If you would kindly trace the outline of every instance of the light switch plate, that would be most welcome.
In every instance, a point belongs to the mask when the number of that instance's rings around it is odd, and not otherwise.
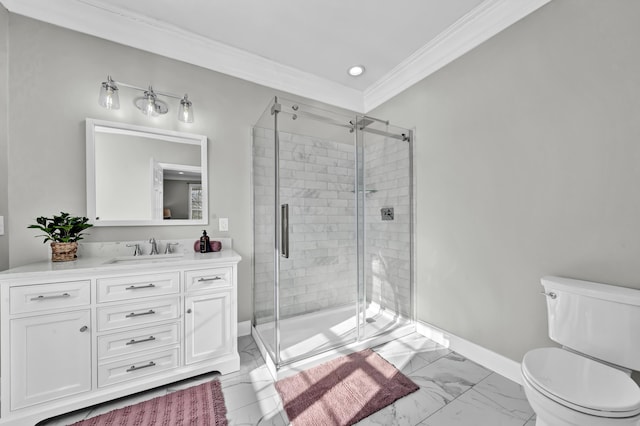
[[[4,216],[0,216],[0,235],[4,235]]]
[[[219,218],[219,231],[224,232],[228,231],[228,218]]]

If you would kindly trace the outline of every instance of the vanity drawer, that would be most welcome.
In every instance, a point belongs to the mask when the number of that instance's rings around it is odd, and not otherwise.
[[[103,387],[154,374],[179,367],[179,352],[178,347],[155,353],[142,355],[128,358],[110,363],[106,363],[98,366],[98,387]]]
[[[129,330],[129,331],[105,335],[98,337],[98,359],[101,360],[117,356],[133,354],[143,351],[157,349],[166,346],[175,345],[179,343],[179,323],[175,322],[159,326]]]
[[[99,331],[103,331],[108,330],[131,326],[140,326],[166,320],[177,319],[180,314],[180,297],[173,297],[175,298],[161,299],[131,304],[127,304],[105,307],[101,307],[97,309],[97,326]]]
[[[97,299],[99,303],[104,302],[115,301],[178,293],[180,288],[180,272],[170,272],[168,273],[149,274],[129,276],[102,278],[97,278]]]
[[[90,280],[77,281],[52,283],[13,287],[10,290],[10,314],[16,314],[41,311],[51,309],[76,307],[89,305],[91,300],[91,286]]]
[[[185,274],[186,290],[189,291],[212,289],[223,287],[228,287],[232,285],[232,267],[223,267],[221,268],[212,268],[197,270],[186,271]]]

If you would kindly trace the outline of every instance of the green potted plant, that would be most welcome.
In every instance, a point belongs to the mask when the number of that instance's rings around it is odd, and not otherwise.
[[[37,224],[28,225],[28,228],[38,229],[44,232],[44,235],[38,235],[38,237],[45,237],[43,243],[51,241],[52,257],[52,261],[56,262],[61,261],[71,261],[76,259],[77,245],[77,241],[81,240],[84,231],[94,225],[88,223],[89,219],[86,217],[81,217],[71,216],[69,213],[61,212],[60,215],[49,218],[44,216],[36,218]]]

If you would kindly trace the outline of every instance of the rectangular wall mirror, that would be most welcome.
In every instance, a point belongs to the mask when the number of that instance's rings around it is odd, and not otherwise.
[[[194,225],[208,225],[207,172],[207,136],[86,118],[87,192],[87,215],[95,226]]]

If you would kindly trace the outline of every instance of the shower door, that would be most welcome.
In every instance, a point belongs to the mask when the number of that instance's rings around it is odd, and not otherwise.
[[[310,106],[301,106],[280,98],[268,110],[271,121],[262,119],[261,128],[254,129],[254,266],[255,270],[254,295],[254,324],[277,366],[283,365],[357,340],[359,330],[357,325],[358,295],[357,274],[356,167],[355,138],[349,131],[348,117],[331,117],[327,111],[316,111]],[[276,286],[272,289],[267,282],[271,275]],[[318,121],[318,117],[326,117],[326,121]]]
[[[331,120],[326,111],[316,112],[308,106],[303,107],[283,100],[278,115],[278,155],[279,159],[278,184],[280,223],[279,295],[280,343],[280,361],[286,363],[357,340],[357,287],[356,174],[355,140],[345,127],[337,127],[317,120],[321,116]],[[344,117],[338,117],[335,122],[348,123]]]

